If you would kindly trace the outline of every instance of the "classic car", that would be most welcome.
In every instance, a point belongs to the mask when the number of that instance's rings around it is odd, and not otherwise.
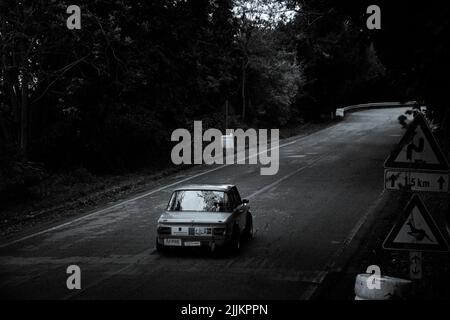
[[[227,247],[236,251],[240,250],[242,237],[252,238],[253,234],[253,217],[249,210],[249,201],[241,198],[236,186],[227,184],[217,185],[207,185],[199,184],[180,187],[174,190],[165,211],[158,220],[157,228],[156,247],[158,251],[163,251],[169,247],[208,247],[212,252],[218,247]]]

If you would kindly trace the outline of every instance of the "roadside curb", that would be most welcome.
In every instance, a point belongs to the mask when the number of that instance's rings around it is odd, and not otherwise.
[[[332,257],[326,267],[327,272],[322,282],[310,295],[309,299],[314,300],[318,299],[341,279],[343,278],[343,274],[351,263],[354,256],[356,256],[358,250],[361,244],[366,238],[369,233],[371,227],[379,216],[378,215],[386,205],[391,196],[383,190],[375,201],[367,210],[363,217],[358,222],[342,246],[336,252]],[[365,270],[360,271],[364,272]]]

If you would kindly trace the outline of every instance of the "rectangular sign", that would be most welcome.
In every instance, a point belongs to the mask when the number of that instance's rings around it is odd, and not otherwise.
[[[177,239],[168,238],[164,239],[164,245],[169,246],[181,246],[182,244],[181,239]]]
[[[201,242],[199,241],[186,241],[185,243],[184,241],[184,246],[192,246],[190,247],[197,246],[201,246]]]
[[[392,190],[407,190],[425,192],[449,192],[449,175],[447,172],[443,173],[435,172],[426,172],[410,171],[395,169],[386,169],[384,181],[385,189]]]

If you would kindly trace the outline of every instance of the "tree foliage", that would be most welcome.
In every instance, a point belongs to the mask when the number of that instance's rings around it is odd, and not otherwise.
[[[191,128],[193,120],[203,120],[205,127],[224,128],[224,104],[228,102],[233,125],[259,127],[280,127],[317,119],[342,105],[380,100],[419,100],[430,105],[439,117],[448,119],[448,104],[444,101],[449,81],[439,81],[449,70],[449,6],[430,5],[425,8],[401,1],[382,1],[382,30],[368,30],[365,26],[368,1],[302,0],[207,0],[185,1],[80,0],[82,26],[80,30],[67,30],[66,25],[68,2],[53,0],[0,0],[1,69],[0,74],[0,166],[3,188],[11,181],[25,185],[40,178],[44,169],[48,172],[83,167],[98,173],[107,173],[168,163],[171,148],[170,133],[177,127]]]

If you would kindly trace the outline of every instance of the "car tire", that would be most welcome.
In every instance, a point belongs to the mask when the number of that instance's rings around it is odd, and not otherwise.
[[[232,237],[230,245],[231,252],[236,253],[240,251],[241,245],[241,236],[239,228],[236,224],[233,229]]]
[[[159,243],[158,238],[156,238],[156,250],[161,253],[166,252],[167,250],[166,246],[163,246],[165,245]]]
[[[249,239],[252,239],[254,235],[253,228],[253,218],[251,213],[249,211],[247,214],[246,221],[246,225],[244,231],[245,236]]]

